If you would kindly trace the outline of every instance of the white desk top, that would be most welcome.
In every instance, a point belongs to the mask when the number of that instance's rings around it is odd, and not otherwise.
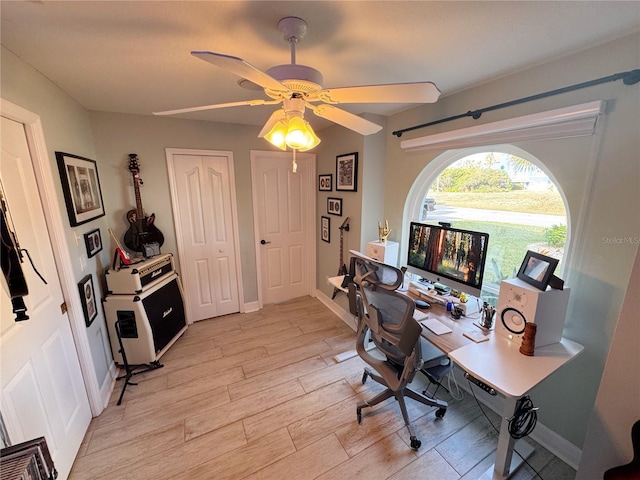
[[[472,343],[452,351],[449,354],[453,361],[472,375],[488,384],[504,395],[518,398],[524,395],[535,386],[577,355],[583,350],[583,346],[564,338],[558,343],[536,348],[534,356],[526,356],[519,352],[520,345],[505,338],[493,332],[489,341],[481,343]]]
[[[582,352],[584,346],[563,338],[559,343],[535,348],[534,356],[525,356],[518,351],[521,345],[491,331],[489,340],[481,343],[475,343],[463,337],[464,330],[478,331],[470,318],[454,322],[446,313],[443,307],[436,306],[428,312],[429,318],[436,318],[446,325],[451,327],[454,332],[438,336],[423,328],[423,336],[440,348],[458,365],[470,374],[488,384],[503,395],[518,398],[524,395],[544,379]],[[329,284],[342,290],[341,285],[344,276],[327,278]]]

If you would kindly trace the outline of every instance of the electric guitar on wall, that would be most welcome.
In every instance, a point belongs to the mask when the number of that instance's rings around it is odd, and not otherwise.
[[[339,265],[338,276],[347,275],[348,271],[344,262],[343,248],[344,238],[343,240],[344,235],[344,231],[349,231],[349,217],[347,217],[343,223],[339,228],[340,232],[340,256]],[[332,299],[336,297],[337,293],[341,290],[335,287],[333,292]]]
[[[124,244],[131,250],[136,252],[145,253],[145,245],[153,243],[158,243],[160,247],[164,242],[164,237],[160,230],[154,225],[155,213],[145,217],[140,194],[140,187],[143,183],[140,177],[138,159],[136,154],[129,154],[129,169],[132,173],[136,203],[136,209],[130,210],[127,214],[127,219],[130,225],[128,230],[124,236]]]

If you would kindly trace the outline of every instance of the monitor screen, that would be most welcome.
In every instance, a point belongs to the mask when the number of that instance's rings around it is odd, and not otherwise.
[[[433,281],[441,282],[449,287],[465,291],[474,295],[479,295],[482,283],[487,253],[489,234],[441,226],[411,222],[410,227],[407,263],[410,271]]]

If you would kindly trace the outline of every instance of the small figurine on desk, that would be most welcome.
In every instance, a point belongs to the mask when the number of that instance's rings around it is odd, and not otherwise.
[[[523,355],[532,356],[534,355],[535,342],[535,338],[537,330],[537,324],[528,321],[525,325],[525,329],[523,337],[521,346],[519,350]]]
[[[388,225],[388,221],[386,219],[383,227],[381,222],[378,223],[379,239],[380,242],[386,242],[391,230]]]

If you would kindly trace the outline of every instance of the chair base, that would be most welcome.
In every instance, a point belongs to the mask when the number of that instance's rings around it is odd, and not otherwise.
[[[421,441],[417,438],[413,425],[411,425],[408,415],[405,402],[405,397],[411,398],[425,405],[438,407],[435,414],[438,419],[443,418],[446,412],[447,407],[447,403],[441,400],[429,397],[411,389],[407,386],[397,391],[391,390],[382,377],[366,367],[363,374],[362,383],[364,384],[369,376],[378,383],[386,387],[386,389],[369,400],[358,403],[356,410],[358,423],[362,424],[362,409],[374,406],[392,397],[398,401],[404,421],[410,436],[411,448],[417,451],[421,445]]]

